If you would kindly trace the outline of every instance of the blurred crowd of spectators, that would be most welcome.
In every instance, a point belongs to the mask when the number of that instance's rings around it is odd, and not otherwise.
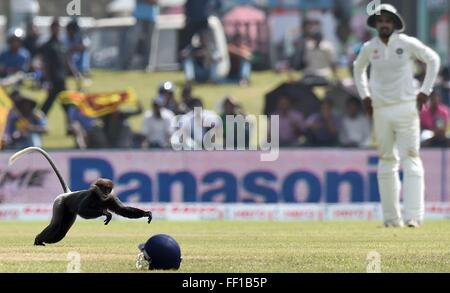
[[[55,18],[50,27],[50,33],[48,39],[42,42],[36,26],[31,22],[27,25],[26,32],[19,28],[14,28],[9,31],[7,41],[7,47],[0,55],[0,78],[6,80],[20,76],[13,84],[13,89],[10,95],[14,105],[8,116],[5,134],[3,139],[7,147],[14,148],[19,148],[30,145],[41,146],[40,135],[47,132],[47,124],[46,117],[58,96],[61,92],[66,90],[66,78],[71,74],[78,80],[89,76],[89,69],[88,40],[82,36],[81,30],[76,20],[69,22],[65,28],[64,38],[61,34],[61,27],[59,21]],[[47,90],[47,97],[40,108],[32,98],[20,95],[20,85],[24,78],[28,79],[32,81],[35,87]],[[68,107],[64,108],[68,118]]]
[[[175,85],[169,81],[161,83],[150,105],[146,105],[150,110],[144,111],[144,106],[140,104],[137,109],[130,112],[119,111],[96,118],[85,116],[75,105],[67,108],[69,128],[76,139],[77,148],[171,148],[176,139],[175,134],[182,135],[187,138],[189,147],[202,147],[205,134],[214,125],[224,125],[222,141],[225,148],[227,141],[226,133],[227,127],[234,127],[234,148],[237,148],[237,134],[245,133],[245,147],[249,148],[254,127],[251,123],[240,122],[226,123],[227,116],[246,115],[241,106],[231,95],[223,97],[218,112],[204,109],[202,99],[192,95],[192,85],[188,83],[181,89],[179,98],[176,97],[177,93]],[[279,116],[279,141],[281,147],[349,147],[364,148],[373,146],[372,123],[363,111],[361,100],[356,97],[350,97],[345,101],[345,112],[339,115],[331,98],[322,99],[319,112],[306,116],[291,105],[292,97],[280,96],[277,100],[275,112],[272,114]],[[40,136],[46,132],[47,121],[44,114],[36,108],[36,102],[29,98],[16,94],[12,96],[15,106],[10,112],[5,136],[7,147],[16,149],[31,146],[41,146]],[[450,147],[450,140],[447,135],[450,121],[450,107],[442,101],[442,95],[436,90],[432,93],[429,104],[421,112],[423,147]],[[143,122],[136,132],[129,126],[128,118],[143,114]],[[269,127],[267,134],[269,139],[272,132]]]
[[[208,130],[215,126],[219,125],[221,118],[225,122],[226,115],[242,115],[239,104],[231,97],[225,97],[222,103],[222,112],[218,114],[213,111],[204,109],[202,99],[192,96],[192,85],[187,84],[182,88],[180,100],[176,98],[176,86],[170,81],[165,81],[160,84],[155,96],[151,101],[150,110],[143,112],[143,107],[140,103],[137,110],[130,112],[119,111],[96,118],[86,117],[77,107],[71,106],[69,110],[69,122],[76,135],[77,144],[79,148],[156,148],[160,149],[170,148],[176,140],[184,136],[186,147],[203,146],[203,139]],[[139,131],[133,131],[128,123],[128,118],[143,114],[143,120]]]

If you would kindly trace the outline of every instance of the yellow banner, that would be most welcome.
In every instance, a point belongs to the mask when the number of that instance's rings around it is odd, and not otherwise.
[[[2,147],[2,140],[6,125],[7,121],[8,114],[13,105],[13,103],[2,87],[0,85],[0,147]]]
[[[65,91],[59,94],[58,98],[60,99],[63,104],[72,104],[78,107],[83,114],[90,117],[99,117],[116,112],[120,108],[133,108],[138,106],[138,100],[135,91],[131,88],[124,91],[106,93],[99,93],[91,94],[74,91]]]

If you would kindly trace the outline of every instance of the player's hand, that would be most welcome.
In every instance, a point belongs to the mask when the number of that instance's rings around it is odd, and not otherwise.
[[[104,225],[109,225],[107,224],[111,221],[112,217],[112,214],[111,215],[110,213],[105,215],[106,217],[106,219],[104,221]]]
[[[365,97],[363,101],[363,105],[364,109],[368,116],[372,117],[373,116],[373,112],[372,101],[370,97]]]
[[[153,212],[149,211],[147,213],[148,221],[148,225],[152,220],[152,213]]]
[[[417,96],[417,108],[420,113],[422,110],[424,105],[428,102],[429,96],[421,92]]]

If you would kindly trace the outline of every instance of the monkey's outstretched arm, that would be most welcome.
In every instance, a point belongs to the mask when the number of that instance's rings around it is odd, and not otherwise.
[[[149,211],[145,211],[137,208],[125,206],[116,196],[111,196],[111,198],[107,203],[107,209],[123,217],[136,219],[137,218],[148,217],[148,223],[150,223],[152,219],[152,213]]]

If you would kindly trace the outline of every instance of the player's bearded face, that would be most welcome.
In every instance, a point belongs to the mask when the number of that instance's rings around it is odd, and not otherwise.
[[[394,19],[389,15],[383,14],[378,17],[377,18],[376,23],[376,27],[380,37],[383,38],[387,38],[391,36],[394,31]]]

